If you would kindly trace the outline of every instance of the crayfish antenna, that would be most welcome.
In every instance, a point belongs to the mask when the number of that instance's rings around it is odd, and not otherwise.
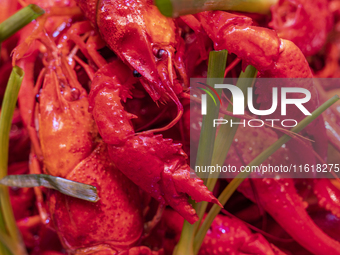
[[[135,135],[144,135],[156,133],[163,132],[171,128],[176,125],[181,118],[183,114],[183,106],[176,95],[173,96],[169,95],[169,96],[175,103],[177,107],[177,114],[175,118],[167,125],[161,128],[154,129],[146,131],[141,132],[139,133],[135,133]]]
[[[179,101],[178,105],[176,102],[178,108],[178,112],[176,117],[170,123],[164,127],[147,131],[146,131],[141,134],[155,133],[162,132],[167,130],[171,128],[177,124],[177,123],[181,118],[183,114],[183,107]]]

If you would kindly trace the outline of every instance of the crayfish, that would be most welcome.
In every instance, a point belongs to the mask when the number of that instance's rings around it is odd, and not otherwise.
[[[187,144],[191,136],[197,142],[200,133],[189,134],[190,126],[200,127],[200,123],[190,123],[188,105],[189,77],[204,76],[209,50],[226,50],[234,56],[233,73],[252,65],[257,69],[259,78],[313,78],[313,73],[305,57],[315,54],[322,48],[332,27],[327,1],[319,0],[315,6],[304,1],[279,1],[272,9],[273,21],[268,25],[276,30],[254,25],[251,17],[223,11],[210,11],[172,19],[163,16],[151,0],[76,0],[51,2],[27,1],[43,7],[47,13],[19,32],[17,46],[13,52],[12,63],[20,66],[26,74],[19,96],[19,107],[26,138],[31,140],[29,173],[42,173],[65,178],[97,187],[100,200],[95,204],[66,196],[56,191],[34,188],[37,206],[34,228],[40,224],[45,232],[47,226],[56,232],[63,248],[70,254],[169,254],[178,240],[183,219],[192,224],[200,219],[187,199],[210,202],[223,206],[197,176],[189,171]],[[296,188],[301,183],[288,179],[256,179],[246,181],[237,189],[241,194],[270,214],[280,229],[289,235],[304,249],[316,254],[340,254],[340,242],[325,233],[309,216]],[[259,234],[254,234],[239,220],[233,217],[218,215],[203,243],[199,254],[286,254]],[[315,164],[320,160],[326,160],[328,140],[339,136],[337,121],[325,114],[306,128],[303,134],[316,143],[294,139],[268,159],[273,165],[288,162],[298,164]],[[246,165],[279,137],[282,133],[261,127],[255,133],[246,128],[238,130],[225,163],[239,166]],[[332,198],[340,196],[340,191],[328,180],[313,180],[308,183],[322,207],[336,217],[340,216],[339,202]],[[311,100],[304,106],[311,112],[318,107],[326,92],[311,81],[304,86],[311,92]],[[270,109],[269,87],[259,83],[254,85],[260,109]],[[305,116],[295,111],[287,111],[287,117],[300,121]],[[288,14],[288,19],[295,19],[289,26],[283,24],[283,16]],[[33,192],[25,190],[28,203],[32,203]],[[318,24],[313,23],[318,9],[322,15]],[[308,16],[308,26],[301,28],[302,20]],[[333,132],[325,129],[325,121],[333,127]],[[282,116],[275,113],[269,117],[279,120]],[[29,217],[26,210],[18,218]],[[335,148],[340,149],[339,142],[333,142]],[[41,254],[54,254],[45,251],[41,247]],[[303,150],[305,155],[296,157]],[[298,34],[302,28],[304,35]]]

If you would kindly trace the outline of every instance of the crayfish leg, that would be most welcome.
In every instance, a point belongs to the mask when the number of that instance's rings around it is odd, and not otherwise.
[[[89,21],[76,22],[78,23],[73,24],[61,40],[58,45],[59,48],[63,49],[62,53],[66,55],[68,54],[70,50],[68,46],[69,41],[73,41],[80,50],[88,60],[92,60],[96,65],[99,68],[107,64],[106,60],[95,50],[105,47],[105,43],[101,39],[95,30],[94,30]],[[83,41],[87,39],[87,43]]]
[[[136,78],[132,77],[132,73],[130,69],[119,60],[117,60],[106,65],[97,72],[92,83],[91,90],[89,97],[89,109],[92,113],[97,124],[99,132],[105,142],[109,144],[120,144],[129,136],[135,134],[130,120],[135,117],[135,116],[125,111],[121,101],[125,101],[127,98],[131,98],[130,91],[133,87],[133,84],[137,82]]]

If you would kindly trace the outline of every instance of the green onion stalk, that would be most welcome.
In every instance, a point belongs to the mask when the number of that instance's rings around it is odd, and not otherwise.
[[[226,126],[220,128],[216,138],[216,127],[210,124],[218,117],[220,105],[219,104],[215,107],[214,102],[208,96],[207,101],[207,113],[202,120],[202,125],[197,155],[196,165],[208,166],[215,162],[222,165],[227,155],[237,129],[234,127],[230,129]],[[174,254],[195,254],[194,248],[194,237],[198,229],[207,207],[208,203],[204,202],[197,204],[191,201],[195,210],[197,211],[200,220],[193,225],[185,221],[183,227],[181,237],[179,242],[175,249]],[[208,74],[207,84],[214,87],[214,83],[223,83],[224,74],[227,58],[227,51],[211,51],[209,57]],[[247,92],[247,88],[252,86],[256,77],[257,71],[253,66],[248,66],[244,72],[241,72],[237,85],[245,94]],[[212,191],[216,183],[218,176],[208,176],[204,173],[198,173],[199,177],[207,181],[208,188]],[[232,118],[234,121],[238,121],[238,118],[226,116],[224,118],[228,119]],[[227,110],[232,111],[232,102],[228,106]],[[215,89],[220,96],[222,92],[221,89]]]
[[[207,114],[203,116],[202,125],[199,142],[198,148],[196,165],[210,165],[214,146],[216,131],[216,127],[213,127],[211,124],[214,119],[218,118],[220,103],[218,102],[216,107],[211,97],[207,97]],[[227,59],[228,53],[225,49],[221,51],[211,51],[209,55],[209,59],[207,79],[207,84],[214,87],[213,81],[217,82],[216,81],[216,77],[219,83],[223,83],[224,73],[226,66]],[[186,221],[184,221],[183,227],[180,240],[175,249],[173,255],[193,255],[193,248],[194,234],[198,227],[198,223],[193,224],[193,225]],[[196,211],[200,210],[199,209],[200,205],[191,200],[191,203]],[[203,174],[204,173],[199,173],[197,177],[204,178],[208,177]],[[216,89],[217,93],[221,95],[223,89]]]
[[[24,75],[24,73],[22,69],[16,66],[12,70],[6,89],[2,105],[0,119],[0,146],[1,150],[0,155],[0,180],[7,175],[9,141],[9,137],[13,115],[16,105],[17,98]],[[2,254],[25,255],[27,254],[21,235],[17,227],[10,201],[8,188],[6,186],[0,185],[0,239]]]
[[[216,132],[217,128],[212,125],[214,119],[218,118],[220,106],[220,102],[216,102],[216,107],[212,97],[207,97],[207,114],[203,116],[199,142],[197,156],[196,165],[202,166],[206,166],[210,165],[214,148]],[[224,73],[226,66],[228,53],[225,49],[221,51],[211,51],[209,54],[209,58],[207,78],[207,84],[213,87],[215,83],[223,83]],[[198,177],[203,178],[209,177],[201,173],[198,173]],[[221,97],[222,89],[216,89],[216,91]]]
[[[7,39],[15,33],[34,20],[46,12],[38,6],[34,4],[31,4],[26,7],[20,10],[0,24],[0,43]]]
[[[175,18],[183,15],[192,14],[198,13],[204,11],[220,10],[233,11],[249,12],[253,13],[268,14],[270,11],[270,7],[278,2],[278,0],[155,0],[155,4],[159,9],[162,14],[166,16]]]
[[[219,129],[216,137],[211,160],[211,165],[223,165],[233,141],[238,127],[237,125],[232,126],[225,125],[221,125]],[[257,75],[257,71],[254,66],[249,65],[239,76],[236,86],[241,89],[246,99],[247,95],[247,87],[252,87],[255,81]],[[216,172],[209,175],[207,182],[207,188],[212,192],[214,188],[220,173]],[[206,202],[202,202],[198,212],[199,217],[201,222],[207,207],[208,203]],[[226,115],[222,118],[225,119],[230,123],[231,121],[235,123],[240,121],[241,119]],[[233,99],[231,99],[231,103],[228,104],[227,111],[232,112],[233,110]]]

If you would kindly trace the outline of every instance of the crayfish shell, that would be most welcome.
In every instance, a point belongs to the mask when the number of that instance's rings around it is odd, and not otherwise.
[[[113,165],[110,161],[106,145],[102,143],[92,152],[92,154],[75,167],[73,171],[67,176],[67,179],[96,186],[100,200],[94,203],[66,196],[56,191],[51,191],[49,198],[50,211],[57,232],[64,246],[68,248],[71,253],[78,254],[84,249],[90,249],[97,252],[103,249],[111,249],[112,251],[128,249],[136,244],[139,240],[143,231],[143,222],[139,191],[138,187],[135,185],[116,168]]]

